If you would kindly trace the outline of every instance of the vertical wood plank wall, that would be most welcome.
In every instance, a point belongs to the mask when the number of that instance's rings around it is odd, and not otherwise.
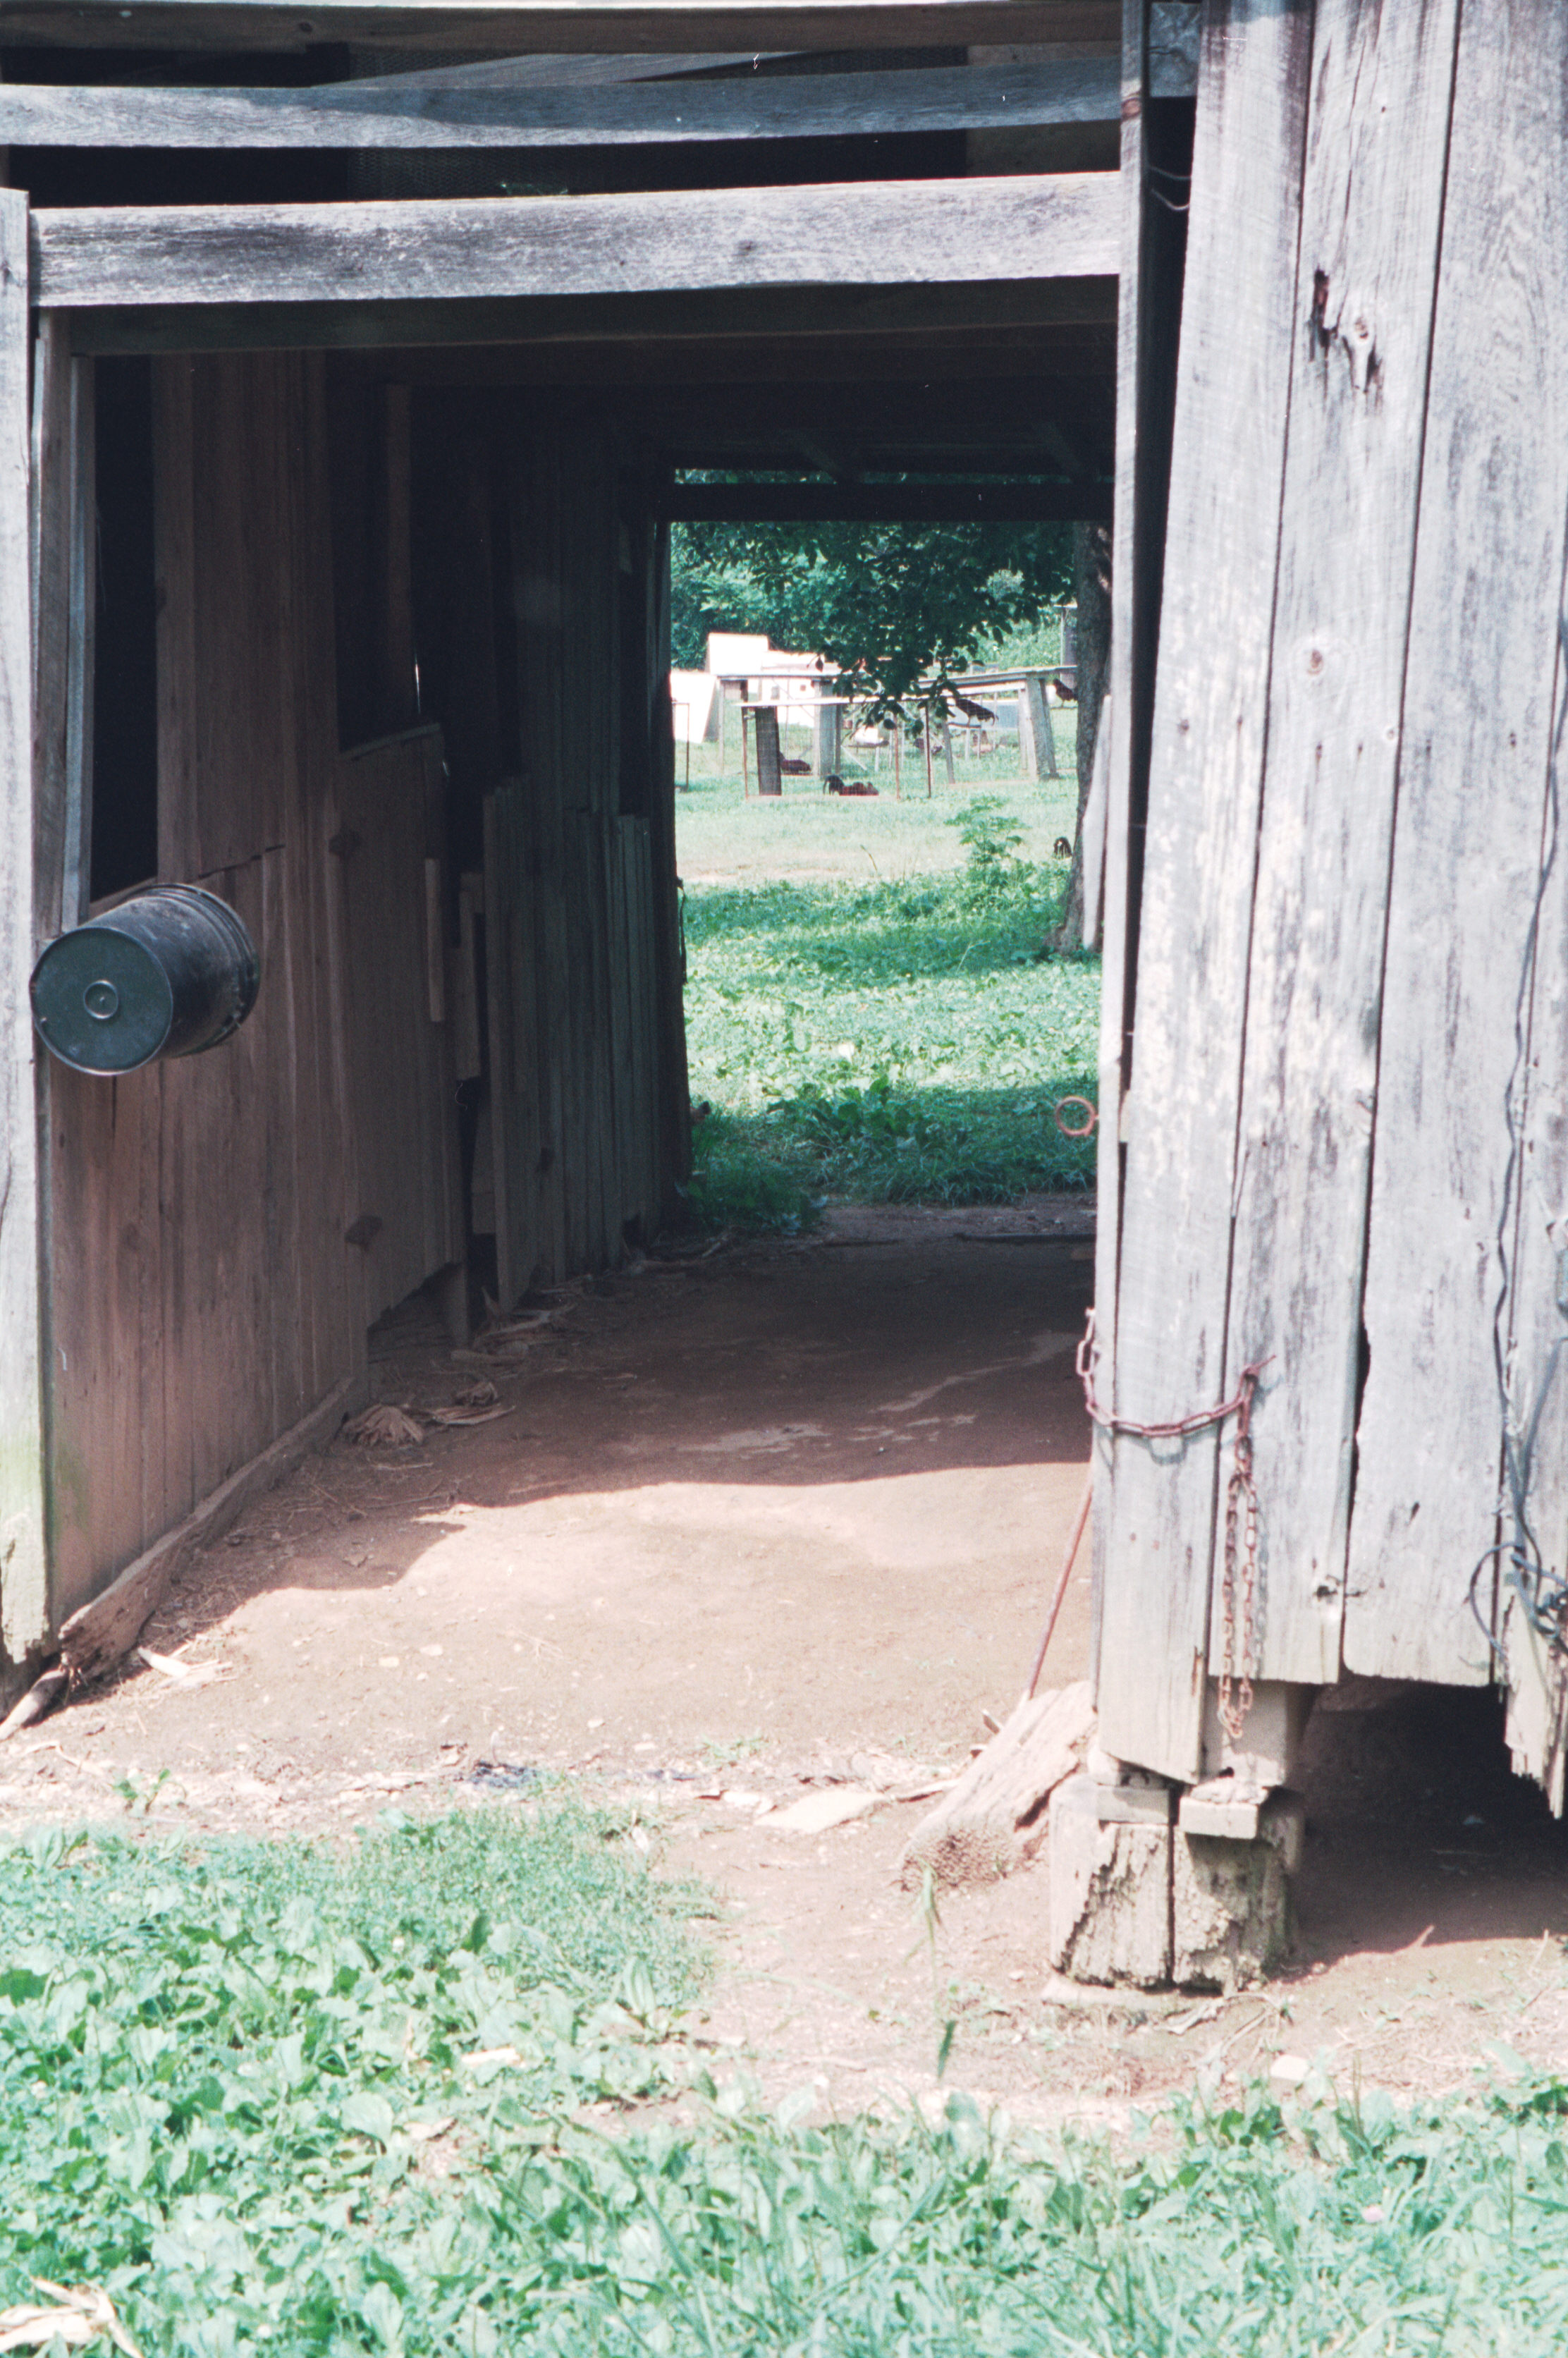
[[[1568,357],[1557,289],[1568,270],[1563,104],[1568,27],[1522,0],[1461,13],[1451,0],[1398,12],[1345,0],[1283,13],[1257,0],[1207,0],[1153,754],[1113,1378],[1120,1414],[1168,1419],[1227,1398],[1244,1362],[1270,1355],[1254,1420],[1262,1554],[1253,1674],[1308,1685],[1350,1671],[1470,1683],[1503,1675],[1468,1603],[1471,1569],[1497,1542],[1505,1409],[1521,1430],[1547,1385],[1529,1509],[1544,1563],[1568,1570],[1568,1374],[1563,1254],[1568,1198],[1567,851],[1552,865],[1568,510]],[[1119,1755],[1186,1780],[1202,1769],[1203,1684],[1221,1669],[1219,1487],[1235,1427],[1171,1445],[1119,1438],[1104,1565],[1101,1739]],[[1563,1678],[1513,1610],[1504,1631],[1516,1755],[1562,1802]],[[1488,1619],[1497,1582],[1488,1564],[1478,1589]]]
[[[265,979],[255,1012],[222,1049],[112,1080],[49,1067],[52,1561],[48,1617],[56,1625],[365,1363],[366,1325],[466,1249],[452,1042],[442,991],[458,906],[447,850],[477,866],[480,851],[446,839],[460,817],[442,754],[484,811],[490,1074],[503,1295],[613,1260],[658,1221],[686,1141],[669,746],[660,601],[662,546],[600,436],[541,432],[492,417],[455,444],[459,498],[449,504],[438,568],[460,666],[423,647],[450,708],[450,743],[434,721],[340,752],[325,366],[310,355],[249,354],[156,362],[154,415],[158,622],[159,875],[205,884],[240,910],[259,946]],[[51,744],[38,777],[59,780]]]
[[[1350,1556],[1345,1659],[1352,1670],[1385,1655],[1396,1674],[1480,1683],[1494,1666],[1466,1595],[1471,1567],[1495,1542],[1503,1425],[1496,1344],[1519,1429],[1530,1422],[1564,1316],[1561,1225],[1568,1202],[1560,1101],[1565,1046],[1548,1012],[1563,992],[1562,875],[1551,877],[1533,963],[1530,928],[1554,828],[1554,759],[1568,506],[1568,327],[1560,296],[1568,265],[1563,92],[1568,32],[1562,11],[1500,5],[1463,12],[1406,685],[1403,761],[1395,841],[1366,1309],[1369,1363]],[[1566,1368],[1559,1365],[1538,1441],[1531,1511],[1546,1563],[1564,1571],[1568,1515],[1563,1461]],[[1469,642],[1463,674],[1449,668],[1444,651],[1457,616]],[[1478,1600],[1489,1617],[1496,1581],[1485,1564]]]
[[[159,689],[160,876],[204,884],[239,909],[259,946],[265,983],[254,1016],[220,1051],[110,1080],[50,1066],[53,1616],[57,1623],[364,1363],[363,1275],[343,1234],[358,1206],[354,1127],[343,1087],[344,925],[326,844],[337,750],[320,366],[297,355],[159,362],[155,379]]]
[[[660,820],[674,798],[660,731],[668,738],[667,658],[654,643],[663,552],[645,519],[621,499],[612,448],[600,434],[503,428],[500,440],[515,628],[517,777],[486,797],[484,858],[490,1022],[489,1058],[501,1298],[508,1307],[529,1287],[619,1260],[629,1239],[653,1234],[679,1163],[671,1156],[661,1112],[674,1098],[684,1107],[684,1035],[672,1039],[665,1001],[675,961],[673,819]]]

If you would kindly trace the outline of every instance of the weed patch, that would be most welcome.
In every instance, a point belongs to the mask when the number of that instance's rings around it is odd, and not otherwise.
[[[146,2351],[486,2349],[470,2271],[487,2236],[470,2217],[470,2183],[484,2157],[552,2136],[551,2124],[585,2104],[621,2105],[668,2084],[672,2012],[699,1985],[702,1961],[684,1924],[696,1896],[662,1889],[608,1819],[559,1808],[528,1822],[491,1812],[432,1825],[394,1823],[340,1858],[320,1848],[80,1840],[49,1830],[0,1854],[0,2304],[27,2296],[30,2279],[91,2280],[107,2292]],[[454,2174],[451,2201],[438,2199],[428,2169],[434,2157]]]

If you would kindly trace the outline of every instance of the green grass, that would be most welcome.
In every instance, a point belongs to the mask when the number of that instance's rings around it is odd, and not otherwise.
[[[678,2026],[666,2015],[701,1979],[682,1920],[691,1897],[661,1893],[605,1821],[553,1810],[533,1824],[503,1812],[387,1833],[344,1855],[253,1844],[207,1849],[38,1835],[0,1855],[0,2304],[30,2297],[37,2278],[102,2286],[146,2357],[376,2358],[1397,2358],[1547,2357],[1568,2332],[1568,2088],[1498,2052],[1499,2085],[1402,2111],[1380,2093],[1337,2100],[1323,2082],[1281,2104],[1258,2089],[1216,2111],[1185,2105],[1119,2142],[1015,2135],[957,2093],[934,2125],[908,2115],[813,2125],[814,2090],[773,2110],[695,2073],[687,2124],[638,2122],[637,2101],[679,2082]]]
[[[693,1098],[713,1109],[695,1132],[694,1213],[708,1226],[798,1227],[819,1198],[947,1203],[1009,1200],[1030,1189],[1086,1186],[1093,1172],[1092,1148],[1062,1139],[1052,1114],[1058,1097],[1094,1091],[1098,990],[1098,960],[1035,957],[1057,912],[1066,862],[1012,856],[1004,841],[1012,812],[1025,856],[1041,832],[1038,812],[1003,796],[990,815],[967,796],[944,814],[945,849],[962,859],[967,849],[951,818],[981,816],[963,868],[899,878],[687,884],[687,1035]],[[732,866],[747,855],[731,842]]]
[[[486,1811],[425,1826],[397,1821],[350,1848],[89,1840],[48,1831],[0,1852],[0,2304],[24,2297],[30,2278],[101,2283],[150,2350],[367,2350],[399,2347],[400,2269],[415,2265],[425,2333],[451,2325],[443,2255],[465,2243],[467,2201],[436,2201],[420,2166],[436,2136],[470,2158],[537,2137],[541,2120],[596,2101],[622,2104],[666,2084],[669,2015],[700,1988],[705,1963],[686,1925],[697,1898],[654,1881],[612,1820],[559,1805],[530,1817]]]

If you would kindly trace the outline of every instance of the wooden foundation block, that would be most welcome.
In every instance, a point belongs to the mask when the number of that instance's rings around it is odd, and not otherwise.
[[[1154,1987],[1169,1980],[1171,1972],[1171,1884],[1173,1835],[1167,1816],[1153,1822],[1104,1822],[1099,1812],[1105,1790],[1082,1775],[1059,1787],[1051,1804],[1049,1841],[1050,1955],[1055,1968],[1077,1981]]]
[[[1290,1945],[1292,1922],[1286,1861],[1288,1844],[1263,1833],[1249,1842],[1177,1830],[1173,1844],[1173,1977],[1181,1985],[1229,1991],[1254,1984],[1282,1961]]]

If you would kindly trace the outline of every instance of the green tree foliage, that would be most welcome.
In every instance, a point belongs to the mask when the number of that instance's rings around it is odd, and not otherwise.
[[[672,536],[673,660],[679,668],[702,668],[710,629],[766,633],[777,646],[818,653],[847,685],[873,698],[879,711],[906,710],[946,700],[951,675],[974,663],[987,642],[1037,622],[1044,609],[1072,593],[1071,526],[1036,524],[908,525],[828,522],[809,524],[676,525]]]

